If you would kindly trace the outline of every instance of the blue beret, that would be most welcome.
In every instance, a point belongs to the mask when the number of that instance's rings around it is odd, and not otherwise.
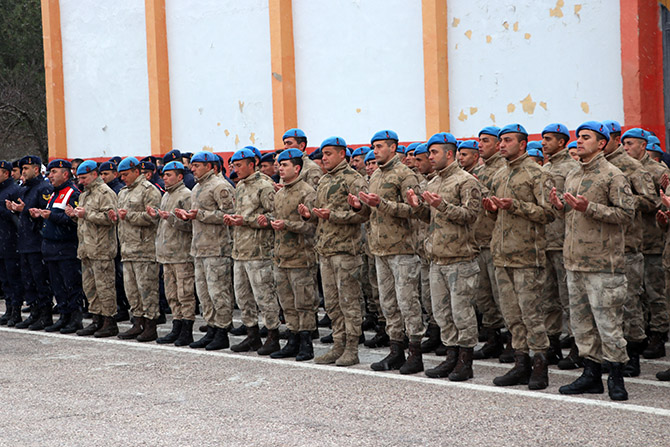
[[[542,151],[542,143],[539,141],[531,141],[527,143],[527,150],[530,149],[536,149]]]
[[[337,146],[346,148],[346,142],[343,138],[333,136],[328,138],[323,141],[319,149],[322,150],[324,147],[329,146]]]
[[[19,160],[19,167],[21,168],[26,165],[35,165],[39,166],[41,165],[41,161],[40,157],[32,155],[27,155],[29,156],[25,156]]]
[[[372,160],[376,160],[376,158],[374,154],[374,151],[370,151],[365,155],[364,162],[366,163]]]
[[[414,155],[416,156],[422,154],[428,154],[428,147],[426,143],[420,143],[415,150]]]
[[[131,169],[132,168],[138,167],[139,163],[139,161],[134,157],[127,157],[121,161],[117,168],[118,172],[120,172]]]
[[[522,125],[515,123],[514,124],[510,124],[503,127],[500,131],[498,135],[498,137],[500,137],[506,134],[511,133],[519,133],[527,136],[529,134],[528,133]]]
[[[172,161],[167,163],[164,167],[162,171],[164,172],[174,170],[183,170],[184,168],[183,164],[180,162],[176,161]]]
[[[166,164],[172,161],[179,160],[181,160],[182,156],[181,152],[177,149],[174,149],[170,151],[163,157],[163,162]]]
[[[285,150],[280,153],[277,158],[277,162],[287,161],[287,160],[291,159],[295,159],[302,158],[303,154],[300,150],[294,148],[290,148],[290,149]]]
[[[371,151],[370,150],[369,147],[365,146],[361,146],[363,147],[356,148],[352,153],[352,157],[361,156],[367,155],[366,154]]]
[[[542,137],[546,133],[556,133],[564,135],[568,137],[569,140],[570,136],[570,135],[569,131],[565,125],[558,123],[552,123],[554,124],[550,124],[544,128],[542,132]]]
[[[293,128],[286,131],[283,136],[282,139],[283,140],[287,138],[306,138],[305,134],[302,130],[297,128]]]
[[[253,151],[247,148],[244,148],[239,150],[234,153],[230,160],[231,163],[237,161],[245,159],[255,159],[256,155]]]
[[[607,126],[610,133],[619,132],[621,132],[621,127],[620,123],[614,120],[607,120],[602,122]]]
[[[607,126],[601,122],[595,121],[588,121],[583,123],[578,127],[576,131],[577,135],[579,135],[579,132],[584,129],[593,131],[602,135],[609,141],[610,137],[610,133]]]
[[[657,136],[653,135],[649,135],[647,141],[649,143],[658,144],[660,147],[660,141]]]
[[[10,172],[12,171],[13,167],[13,163],[6,160],[0,160],[0,169],[4,169]]]
[[[397,153],[405,154],[406,150],[406,147],[403,145],[397,145],[396,152]]]
[[[478,150],[478,142],[475,140],[468,140],[461,142],[459,146],[458,147],[459,151],[461,149],[467,149]]]
[[[261,156],[260,150],[253,146],[245,146],[243,149],[249,150],[253,152],[255,157],[257,157],[260,159],[262,155]]]
[[[141,161],[140,164],[140,169],[145,170],[149,170],[154,171],[157,169],[156,168],[155,164],[149,161]]]
[[[105,171],[117,171],[117,166],[114,162],[109,161],[105,162],[104,162],[99,165],[98,169],[100,172]]]
[[[576,148],[577,146],[577,142],[575,141],[573,141],[571,142],[567,145],[568,150],[569,149]]]
[[[307,156],[312,160],[319,159],[321,159],[323,155],[321,149],[317,149]]]
[[[122,161],[122,158],[118,156],[115,156],[111,158],[107,161],[113,162],[116,166],[117,165]]]
[[[275,159],[275,153],[271,152],[264,154],[260,157],[260,162],[274,163]]]
[[[544,159],[543,153],[542,150],[535,148],[531,148],[527,149],[528,156],[538,157]]]
[[[84,161],[78,166],[77,171],[77,175],[80,175],[87,174],[93,171],[96,171],[98,167],[96,162],[92,160],[88,160]]]
[[[392,140],[399,141],[399,139],[397,133],[391,130],[383,130],[374,134],[371,140],[371,144],[374,144],[375,141],[384,140]]]
[[[47,165],[46,170],[49,171],[53,168],[62,168],[71,169],[72,167],[71,163],[69,161],[61,159],[57,159],[53,160]]]
[[[484,127],[479,133],[478,135],[480,138],[482,134],[490,135],[495,137],[497,138],[499,134],[500,130],[500,128],[496,126],[486,126],[488,127]]]
[[[455,137],[451,134],[446,132],[442,132],[435,134],[425,143],[427,148],[434,144],[445,144],[450,143],[456,145],[457,141]],[[416,156],[416,149],[415,154]]]
[[[209,163],[217,163],[218,161],[218,157],[214,154],[211,152],[206,151],[202,151],[197,153],[192,157],[190,161],[192,162]]]
[[[347,147],[345,153],[346,153],[346,157],[350,158],[352,153],[351,149]]]
[[[405,150],[405,153],[407,153],[415,150],[418,145],[422,143],[419,142],[415,142],[408,145]]]
[[[664,153],[659,144],[655,143],[648,143],[646,146],[646,150],[656,152],[662,154]]]
[[[625,132],[622,136],[621,140],[622,142],[627,138],[634,138],[643,139],[644,141],[648,141],[648,138],[650,134],[649,132],[644,130],[640,128],[632,128]]]

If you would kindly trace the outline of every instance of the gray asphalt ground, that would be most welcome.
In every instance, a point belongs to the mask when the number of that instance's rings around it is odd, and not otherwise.
[[[523,386],[504,388],[494,387],[491,380],[511,367],[492,360],[475,362],[475,379],[460,384],[443,379],[430,379],[422,374],[403,376],[396,372],[376,373],[368,365],[386,355],[386,349],[361,349],[361,365],[345,368],[288,360],[274,360],[254,354],[235,354],[228,350],[213,352],[115,339],[98,339],[0,327],[0,390],[2,414],[0,421],[0,446],[349,446],[527,446],[670,446],[670,382],[658,382],[653,374],[670,367],[670,358],[643,361],[641,377],[625,380],[631,400],[623,403],[610,402],[606,394],[577,397],[560,396],[558,387],[575,379],[581,372],[551,369],[549,389],[533,393]],[[432,367],[443,359],[430,354],[424,358],[426,367]],[[317,356],[329,347],[316,342]],[[162,325],[161,334],[167,333],[170,325]],[[243,337],[230,337],[235,343]]]

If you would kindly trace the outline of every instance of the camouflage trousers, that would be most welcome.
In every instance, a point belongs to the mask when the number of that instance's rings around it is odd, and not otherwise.
[[[152,320],[159,318],[159,297],[158,293],[159,283],[159,267],[158,263],[149,261],[122,261],[124,282],[124,289],[130,305],[132,315],[136,317],[144,317]]]
[[[219,328],[229,328],[232,324],[232,318],[234,303],[232,284],[232,258],[225,256],[214,256],[210,257],[194,257],[195,286],[202,308],[202,314],[208,326]]]
[[[557,335],[561,335],[564,325],[564,314],[567,315],[567,322],[568,334],[571,335],[569,320],[569,296],[567,288],[567,274],[564,266],[563,255],[562,251],[558,250],[546,251],[547,264],[545,270],[546,276],[542,290],[542,297],[544,305],[545,319],[545,324],[548,336]]]
[[[344,343],[346,337],[359,337],[361,333],[362,316],[360,303],[362,299],[359,279],[357,276],[360,272],[361,257],[357,256],[343,254],[331,256],[323,256],[319,258],[324,295],[325,307],[327,313],[331,320],[334,340]]]
[[[306,331],[313,331],[316,327],[315,314],[317,310],[317,304],[314,299],[314,282],[313,269],[309,268],[282,268],[275,266],[274,271],[274,276],[276,284],[276,290],[280,305],[283,310],[286,323],[289,330],[293,332]]]
[[[81,260],[82,272],[82,287],[85,295],[89,303],[88,309],[91,314],[111,317],[115,315],[116,311],[116,294],[114,286],[115,278],[115,269],[113,260],[94,260],[86,258]]]
[[[570,311],[571,325],[580,356],[601,364],[603,360],[625,363],[629,360],[626,351],[626,341],[623,335],[623,306],[626,294],[626,278],[624,274],[614,273],[580,272],[567,270],[567,277],[570,305]]]
[[[364,299],[364,307],[363,312],[366,313],[377,314],[380,319],[384,321],[379,298],[379,292],[375,262],[375,256],[364,254],[360,257],[362,258],[361,275],[362,280],[361,281],[362,294]]]
[[[437,325],[433,314],[430,285],[430,274],[431,264],[429,260],[423,257],[420,257],[421,266],[420,267],[420,293],[421,305],[426,315],[426,324],[431,325]]]
[[[644,314],[642,306],[641,295],[643,291],[644,259],[642,253],[625,253],[625,274],[627,285],[625,299],[623,305],[623,332],[626,340],[633,342],[641,342],[646,339]]]
[[[441,330],[441,340],[444,345],[452,347],[457,346],[467,348],[474,348],[478,341],[478,330],[477,319],[474,306],[474,299],[479,279],[480,268],[477,259],[446,265],[430,264],[430,280],[433,314],[437,323]]]
[[[234,280],[235,296],[239,307],[242,312],[242,321],[245,326],[250,327],[258,325],[258,310],[260,309],[263,324],[269,331],[279,328],[279,306],[275,292],[273,273],[273,265],[271,260],[234,260]]]
[[[386,333],[392,341],[403,341],[405,333],[409,338],[411,342],[420,342],[425,332],[425,327],[423,323],[419,292],[420,261],[417,255],[393,255],[391,256],[375,256],[375,262],[377,274],[381,307],[386,320]]]
[[[172,312],[173,319],[178,320],[195,320],[195,294],[194,287],[195,279],[194,266],[191,261],[186,263],[179,263],[163,264],[165,292],[168,303]]]
[[[648,315],[649,327],[650,331],[665,333],[670,329],[670,325],[668,305],[668,300],[665,289],[667,281],[665,271],[662,266],[662,259],[661,255],[644,255],[644,292],[642,295],[642,303],[645,310],[645,314]]]
[[[504,327],[505,323],[500,310],[500,300],[498,286],[495,277],[495,271],[492,259],[490,248],[486,247],[482,247],[477,258],[479,269],[479,277],[478,286],[475,295],[475,300],[477,309],[482,315],[482,328],[500,329]]]
[[[512,268],[495,266],[495,274],[500,296],[500,307],[507,326],[512,336],[512,346],[515,350],[528,353],[530,350],[543,353],[548,349],[549,343],[544,324],[545,318],[543,309],[541,293],[544,276],[544,268]]]

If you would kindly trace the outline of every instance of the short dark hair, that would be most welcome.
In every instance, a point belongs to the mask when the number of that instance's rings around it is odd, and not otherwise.
[[[301,170],[302,170],[304,163],[303,159],[301,157],[299,158],[291,158],[286,161],[290,161],[293,166],[300,166]]]
[[[548,133],[555,136],[556,139],[560,141],[561,140],[565,141],[564,142],[564,145],[567,145],[570,139],[571,138],[563,133],[551,132],[546,132]]]

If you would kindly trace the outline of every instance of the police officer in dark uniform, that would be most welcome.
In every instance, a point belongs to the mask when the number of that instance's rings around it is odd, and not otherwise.
[[[107,185],[118,195],[119,192],[125,185],[118,176],[117,165],[115,162],[110,159],[109,161],[101,163],[98,169],[100,176]]]
[[[184,155],[186,154],[182,154],[179,149],[174,149],[169,152],[163,157],[163,162],[165,166],[170,162],[175,161],[183,163]],[[187,168],[185,166],[184,171],[183,184],[191,191],[195,185],[195,179],[192,172]]]
[[[161,195],[163,195],[165,191],[165,185],[163,180],[160,176],[156,169],[157,163],[156,164],[157,157],[153,156],[148,156],[140,160],[141,166],[142,164],[147,167],[141,167],[143,174],[147,171],[151,170],[151,178],[147,179],[153,184],[161,191]]]
[[[52,325],[45,327],[45,332],[59,332],[65,334],[73,333],[82,328],[82,308],[84,297],[82,286],[81,264],[77,256],[78,241],[77,232],[77,225],[65,212],[66,205],[77,208],[80,192],[73,182],[70,162],[61,159],[57,159],[50,162],[47,167],[48,178],[54,189],[45,209],[31,208],[29,212],[33,218],[41,217],[44,221],[42,233],[42,255],[49,271],[49,277],[61,317]]]
[[[24,286],[26,303],[30,308],[30,316],[25,320],[15,325],[19,329],[41,330],[53,324],[52,313],[52,293],[49,283],[49,274],[41,253],[42,245],[42,237],[41,232],[43,224],[43,217],[32,217],[29,210],[33,208],[40,209],[45,209],[54,188],[40,175],[41,159],[36,156],[30,155],[22,158],[19,163],[24,181],[18,201],[6,203],[8,208],[18,215],[19,219],[18,236],[18,250],[20,255],[21,275]]]
[[[23,284],[21,280],[21,273],[19,257],[17,246],[17,234],[18,218],[13,212],[7,209],[6,201],[13,202],[17,201],[20,195],[20,187],[12,176],[12,163],[5,160],[0,160],[0,281],[5,296],[6,306],[6,312],[0,319],[0,325],[7,325],[11,327],[22,321],[21,312],[21,305],[23,301]]]

